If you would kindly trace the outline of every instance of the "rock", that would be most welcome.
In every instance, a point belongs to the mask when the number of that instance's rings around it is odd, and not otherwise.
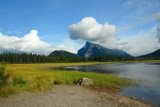
[[[78,84],[83,86],[84,85],[89,85],[93,84],[93,80],[88,78],[83,78],[79,80],[78,83]]]
[[[131,96],[131,99],[135,99],[137,98],[133,96],[132,98]]]

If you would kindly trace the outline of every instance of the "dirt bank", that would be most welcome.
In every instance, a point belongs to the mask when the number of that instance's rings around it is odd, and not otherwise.
[[[51,90],[47,92],[35,93],[29,93],[27,92],[19,94],[21,95],[15,96],[11,96],[7,98],[0,98],[0,107],[152,107],[139,101],[127,98],[123,96],[111,93],[102,92],[96,91],[79,86],[71,85],[57,85]]]

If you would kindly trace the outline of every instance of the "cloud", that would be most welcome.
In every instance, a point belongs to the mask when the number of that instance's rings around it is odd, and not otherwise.
[[[125,0],[122,4],[122,6],[126,8],[127,9],[131,9],[132,7],[132,9],[136,7],[136,11],[138,8],[139,12],[137,13],[141,12],[139,13],[145,12],[150,9],[154,9],[154,8],[159,6],[160,4],[159,0],[151,0],[153,1],[147,0]]]
[[[157,28],[157,37],[159,40],[160,43],[160,24],[159,22],[156,26]]]
[[[90,17],[86,17],[84,18],[79,22],[77,24],[73,24],[69,26],[69,30],[68,31],[71,39],[76,40],[80,39],[82,40],[91,41],[102,45],[108,48],[116,48],[117,46],[117,42],[118,40],[115,35],[116,33],[116,27],[114,25],[110,25],[107,23],[106,23],[103,25],[97,22],[94,18]]]
[[[118,26],[117,31],[118,33],[125,32],[129,31],[130,30],[135,26],[131,25],[120,25],[122,26]]]
[[[19,38],[15,36],[10,36],[2,35],[4,34],[0,33],[0,52],[9,51],[15,51],[26,52],[31,53],[46,54],[52,50],[50,49],[52,49],[50,45],[42,41],[40,41],[39,37],[37,35],[38,31],[36,30],[31,30],[30,33],[29,33],[25,35],[23,36],[25,37]]]
[[[160,22],[160,13],[155,14],[153,15],[153,19],[155,19]]]
[[[160,48],[160,43],[159,43],[157,38],[156,37],[156,27],[154,27],[148,31],[147,32],[142,30],[143,31],[141,31],[137,34],[132,36],[123,38],[123,41],[128,42],[128,46],[132,46],[131,47],[127,49],[127,52],[131,54],[132,55],[137,56],[147,54],[156,50]]]
[[[20,35],[23,33],[21,31],[17,31],[13,30],[15,31],[7,31],[7,34],[11,34]]]
[[[160,48],[160,44],[158,40],[159,39],[160,39],[159,33],[160,29],[159,18],[159,14],[154,15],[153,16],[158,22],[158,24],[149,30],[147,31],[140,30],[137,34],[130,36],[129,35],[124,37],[117,38],[116,35],[116,31],[120,30],[115,28],[117,27],[114,25],[110,25],[107,23],[106,23],[103,25],[97,22],[94,18],[90,17],[87,17],[83,19],[79,22],[75,24],[70,25],[68,30],[70,38],[73,40],[79,40],[86,41],[90,41],[108,48],[116,48],[121,49],[125,51],[134,56],[137,56],[147,54],[156,50]],[[126,30],[128,28],[122,28],[122,30]]]
[[[123,10],[122,10],[123,12],[121,13],[126,13],[126,14],[121,16],[125,19],[123,23],[123,21],[121,21],[122,25],[121,23],[122,26],[127,25],[131,25],[133,30],[136,29],[141,26],[147,26],[148,23],[152,23],[153,20],[152,19],[150,16],[154,13],[158,11],[159,9],[160,11],[160,1],[158,0],[124,0],[120,5]]]
[[[77,49],[78,50],[85,44],[79,43],[76,41],[74,41],[68,38],[64,39],[64,40],[61,44],[55,45],[53,46],[57,49],[64,50],[74,53],[77,53]]]
[[[57,45],[51,45],[43,41],[41,41],[37,34],[38,34],[38,31],[36,30],[32,30],[27,34],[25,35],[21,38],[15,36],[11,36],[3,35],[4,34],[0,33],[0,53],[7,51],[8,53],[8,51],[17,52],[17,51],[30,53],[44,54],[47,55],[53,51],[56,50],[62,50],[60,49],[71,51],[69,52],[74,52],[74,49],[73,48],[63,44]]]
[[[160,43],[160,13],[158,13],[153,15],[153,19],[156,19],[158,23],[156,24],[157,32],[157,37],[159,40]]]

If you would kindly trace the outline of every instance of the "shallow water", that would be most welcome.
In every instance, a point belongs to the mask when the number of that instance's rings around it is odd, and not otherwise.
[[[115,74],[119,76],[119,77],[128,78],[135,81],[140,85],[138,86],[129,86],[123,89],[122,90],[122,91],[118,93],[128,97],[132,97],[133,96],[140,100],[150,104],[154,105],[158,107],[160,106],[160,63],[115,63],[113,64],[107,64],[95,65],[91,65],[75,67],[66,67],[66,69],[73,69],[77,71],[92,72],[104,73],[109,74]]]

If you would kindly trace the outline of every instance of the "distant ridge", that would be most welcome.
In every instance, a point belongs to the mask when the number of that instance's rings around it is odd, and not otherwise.
[[[124,51],[119,49],[109,49],[99,45],[92,43],[91,43],[87,41],[85,45],[86,46],[83,46],[80,50],[79,49],[77,54],[82,57],[87,57],[102,56],[109,56],[124,57],[133,57]]]
[[[5,54],[12,53],[16,53],[20,54],[25,53],[29,54],[29,52],[20,51],[12,50],[6,50],[3,52],[1,52]]]
[[[69,58],[80,57],[78,55],[64,50],[56,50],[49,54],[50,57],[59,57],[63,56],[67,58]]]
[[[157,50],[151,53],[144,55],[138,57],[150,58],[153,58],[160,57],[160,49]]]

